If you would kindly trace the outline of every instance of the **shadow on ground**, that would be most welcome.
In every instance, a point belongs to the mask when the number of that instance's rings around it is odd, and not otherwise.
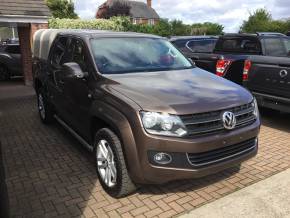
[[[260,108],[260,112],[262,119],[262,124],[265,126],[277,129],[285,132],[290,133],[290,113],[284,113],[277,111],[264,108]]]

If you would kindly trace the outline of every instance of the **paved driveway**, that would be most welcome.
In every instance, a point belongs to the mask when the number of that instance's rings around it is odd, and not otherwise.
[[[29,217],[108,217],[136,217],[169,217],[181,214],[247,186],[271,176],[290,167],[290,116],[277,113],[265,113],[260,136],[260,146],[258,156],[248,161],[242,165],[241,169],[233,168],[211,176],[200,179],[174,182],[160,186],[148,186],[140,188],[137,193],[119,200],[110,197],[102,190],[96,175],[93,160],[88,152],[61,127],[57,124],[49,126],[45,126],[41,124],[37,114],[35,96],[27,95],[18,97],[14,95],[10,98],[0,99],[0,135],[2,155],[2,162],[0,167],[4,168],[5,176],[4,180],[6,184],[9,203],[9,214],[14,217],[18,216]],[[1,197],[2,202],[6,199]]]

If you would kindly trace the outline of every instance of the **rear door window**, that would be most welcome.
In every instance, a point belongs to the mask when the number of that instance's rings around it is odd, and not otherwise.
[[[178,49],[182,51],[186,51],[187,50],[186,46],[187,42],[187,40],[175,40],[177,41],[173,41],[172,44],[174,44],[174,46],[178,48]]]
[[[188,42],[187,42],[186,46],[190,51],[198,53],[212,53],[215,47],[216,41],[217,40],[209,39],[202,39],[198,40],[192,40]]]
[[[265,52],[267,56],[273,56],[284,57],[288,56],[289,48],[289,47],[287,52],[287,47],[288,45],[289,46],[289,42],[287,43],[286,39],[278,38],[265,38],[264,41],[265,48]]]

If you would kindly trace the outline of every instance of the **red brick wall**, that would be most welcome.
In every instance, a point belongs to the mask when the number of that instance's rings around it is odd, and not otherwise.
[[[24,79],[25,85],[31,85],[33,80],[32,75],[32,66],[31,43],[30,30],[30,26],[19,26],[18,28],[18,32],[20,45],[22,61],[22,66]]]
[[[44,28],[48,28],[48,24],[29,24],[31,25],[23,26],[18,26],[18,31],[20,46],[22,57],[22,66],[24,79],[25,85],[32,85],[33,81],[32,68],[32,54],[31,50],[32,40],[33,34],[39,29]]]
[[[31,24],[31,34],[30,32],[31,38],[31,45],[32,43],[33,36],[36,31],[40,29],[48,29],[48,23],[44,23],[42,24]]]

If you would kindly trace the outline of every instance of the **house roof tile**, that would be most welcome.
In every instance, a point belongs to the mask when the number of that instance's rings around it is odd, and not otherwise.
[[[51,15],[51,14],[47,6],[44,1],[45,0],[1,0],[0,9],[0,17],[3,16],[15,15],[16,16],[25,16],[29,17],[34,16],[47,17]]]
[[[151,7],[147,6],[147,4],[143,2],[136,1],[122,0],[111,0],[113,1],[108,1],[108,6],[111,6],[114,2],[119,1],[127,3],[130,7],[131,7],[130,12],[131,17],[136,18],[156,19],[158,19],[160,18],[156,11]]]

